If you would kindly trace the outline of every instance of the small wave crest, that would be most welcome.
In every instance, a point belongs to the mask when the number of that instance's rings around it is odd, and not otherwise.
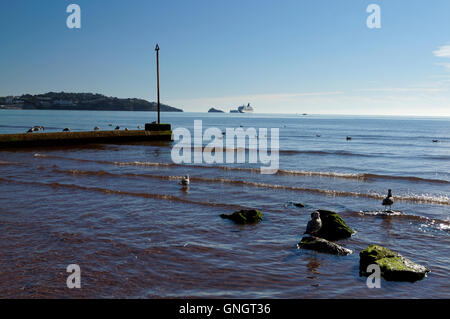
[[[203,206],[234,209],[236,210],[243,209],[250,209],[244,206],[225,203],[210,202],[202,201],[191,200],[186,198],[179,197],[172,195],[161,194],[147,193],[140,193],[125,191],[96,187],[91,187],[83,186],[75,184],[66,184],[53,182],[49,183],[29,181],[23,181],[1,178],[0,176],[0,182],[7,183],[12,183],[24,185],[29,185],[46,187],[68,189],[75,190],[96,192],[111,195],[128,196],[148,198],[164,200],[184,203]]]
[[[391,217],[415,221],[421,223],[421,227],[430,228],[441,230],[448,232],[450,231],[450,220],[444,220],[436,218],[432,218],[424,216],[415,215],[397,211],[361,211],[356,213],[361,216],[370,216]]]
[[[239,180],[223,178],[210,178],[198,176],[191,176],[191,182],[218,183],[222,183],[240,186],[248,186],[261,188],[285,190],[289,191],[306,192],[316,194],[322,194],[328,196],[351,197],[366,198],[378,200],[381,200],[385,198],[385,194],[373,193],[363,193],[338,190],[332,190],[301,187],[285,185],[272,184],[243,180]],[[163,180],[180,180],[182,176],[159,175],[132,173],[117,174],[104,171],[68,170],[64,170],[54,169],[53,171],[61,173],[76,175],[87,175],[106,176],[118,178],[125,176],[130,177],[134,177],[149,178]],[[446,196],[438,196],[427,194],[412,194],[410,195],[402,195],[393,197],[395,201],[399,201],[419,203],[425,203],[445,205],[450,205],[450,198]]]
[[[414,176],[405,176],[385,175],[369,173],[364,173],[360,174],[356,173],[326,172],[297,170],[279,169],[277,175],[307,176],[322,177],[360,180],[393,180],[428,183],[450,184],[450,181],[438,179],[423,178]],[[182,167],[204,169],[217,169],[229,171],[239,171],[255,173],[261,173],[259,168],[238,167],[228,166],[211,166],[192,164],[161,163],[159,162],[145,162],[139,161],[127,162],[109,161],[91,160],[75,158],[71,158],[62,156],[35,154],[34,157],[45,158],[50,158],[83,162],[92,162],[107,165],[125,166],[172,167]]]

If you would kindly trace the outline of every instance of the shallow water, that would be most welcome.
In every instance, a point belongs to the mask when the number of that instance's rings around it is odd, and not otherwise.
[[[280,171],[274,175],[259,175],[260,164],[175,164],[170,160],[171,143],[151,143],[128,145],[93,145],[86,147],[51,148],[1,151],[0,159],[0,297],[232,297],[333,298],[386,297],[449,298],[450,294],[448,283],[450,266],[450,119],[343,117],[324,116],[162,113],[163,122],[193,130],[194,119],[202,119],[204,127],[280,128]],[[59,131],[66,127],[76,130],[89,130],[96,126],[110,130],[109,125],[133,128],[153,120],[154,113],[125,112],[33,111],[0,110],[0,133],[24,132],[33,125],[44,125],[47,131]],[[431,268],[428,278],[415,283],[382,282],[382,289],[368,289],[358,271],[359,251],[372,243],[381,244]],[[296,249],[312,210],[320,208],[336,210],[357,233],[352,238],[338,242],[355,252],[348,257],[337,257]],[[241,208],[258,208],[265,214],[263,223],[251,226],[238,226],[218,216]],[[66,286],[66,266],[77,263],[82,268],[82,289],[69,290]],[[393,189],[395,203],[392,209],[402,213],[397,216],[383,216],[381,202],[388,188]],[[191,185],[186,191],[177,184],[185,174],[191,175]],[[288,205],[290,201],[303,202],[307,207],[299,208]]]

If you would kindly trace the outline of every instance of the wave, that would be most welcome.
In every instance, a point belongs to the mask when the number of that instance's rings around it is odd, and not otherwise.
[[[360,216],[374,216],[389,217],[393,217],[408,220],[412,220],[418,222],[425,223],[425,225],[430,225],[434,228],[447,231],[450,230],[450,220],[444,220],[436,218],[432,218],[424,216],[414,215],[408,214],[403,212],[391,211],[393,212],[379,211],[361,211],[359,212],[353,212],[353,214]]]
[[[278,149],[278,154],[295,155],[299,154],[320,155],[332,155],[343,156],[366,157],[373,157],[378,155],[356,153],[340,150],[333,151],[307,150],[300,150],[282,149]],[[240,152],[259,151],[256,149],[252,149],[240,147],[226,148],[228,147],[217,147],[224,152]],[[191,148],[195,152],[210,151],[208,152],[214,151],[215,147],[201,146],[195,146]],[[191,147],[188,144],[187,147]]]
[[[330,172],[307,171],[299,170],[295,170],[279,169],[276,174],[277,175],[305,176],[322,177],[348,179],[360,180],[364,181],[371,180],[393,180],[428,183],[445,184],[450,184],[450,181],[438,179],[423,178],[414,176],[401,176],[366,173],[352,173]],[[35,157],[60,159],[80,162],[95,163],[107,165],[126,166],[139,166],[162,167],[180,167],[204,169],[218,169],[228,171],[240,171],[260,174],[260,168],[235,167],[229,166],[211,166],[192,164],[161,163],[155,162],[142,162],[138,161],[130,162],[124,162],[93,160],[74,158],[70,158],[62,156],[34,154]]]
[[[0,182],[7,183],[12,183],[24,185],[43,186],[43,187],[58,188],[95,192],[112,195],[130,196],[156,199],[179,202],[184,203],[211,207],[228,208],[236,210],[243,209],[249,209],[249,207],[238,205],[224,203],[208,202],[191,200],[171,195],[148,193],[140,193],[117,190],[109,189],[105,188],[93,187],[82,186],[74,184],[65,184],[53,182],[54,183],[35,182],[14,180],[2,178],[0,176]]]
[[[316,194],[321,194],[336,197],[349,197],[366,198],[380,200],[385,199],[385,194],[373,193],[362,193],[345,191],[320,189],[272,184],[242,180],[237,180],[222,178],[210,178],[195,176],[191,176],[190,178],[193,182],[216,183],[222,183],[240,186],[248,186],[260,188],[285,190],[289,191],[306,192]],[[54,169],[55,172],[76,175],[87,175],[104,176],[120,178],[124,176],[156,179],[163,180],[181,180],[184,176],[171,176],[133,173],[127,173],[119,174],[102,171],[70,170],[64,170]],[[440,196],[440,197],[424,194],[419,195],[413,194],[411,195],[406,195],[394,196],[396,201],[437,204],[444,205],[450,205],[450,198],[446,196]]]
[[[295,152],[299,154],[319,155],[332,155],[343,156],[362,157],[374,157],[375,155],[356,153],[345,151],[340,150],[334,151],[321,151],[315,150],[295,151],[289,151],[285,150],[284,152]],[[282,151],[279,152],[282,153]]]
[[[9,162],[5,161],[1,161],[0,159],[0,165],[5,165],[3,166],[10,165],[17,165],[17,163]]]
[[[387,175],[375,174],[365,173],[367,174],[362,174],[363,179],[379,179],[386,180],[384,179],[397,180],[402,180],[416,182],[434,183],[439,184],[450,184],[450,181],[438,179],[422,178],[414,176],[403,176]]]

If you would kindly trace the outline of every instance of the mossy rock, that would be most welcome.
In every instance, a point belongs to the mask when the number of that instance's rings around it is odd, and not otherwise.
[[[334,243],[322,238],[314,237],[303,237],[298,246],[299,248],[317,251],[318,252],[332,254],[342,256],[350,255],[352,252],[351,250]]]
[[[329,240],[336,240],[343,239],[351,237],[354,232],[345,222],[338,214],[332,211],[324,210],[317,210],[320,214],[320,218],[322,222],[322,226],[318,233],[315,234],[315,236]]]
[[[399,256],[399,254],[392,251],[388,249],[378,245],[371,245],[367,247],[367,248],[360,252],[360,266],[365,269],[366,269],[368,265],[373,264],[378,260],[380,259],[389,258],[394,258]]]
[[[239,210],[241,211],[237,211],[230,215],[224,214],[220,215],[221,218],[225,219],[229,219],[238,224],[252,224],[259,223],[263,218],[263,213],[257,210]]]
[[[360,252],[360,271],[362,275],[368,275],[366,272],[367,267],[372,264],[377,264],[380,268],[381,274],[386,280],[397,281],[408,281],[412,282],[423,279],[429,271],[429,268],[412,262],[398,253],[378,245],[369,245],[367,248]]]

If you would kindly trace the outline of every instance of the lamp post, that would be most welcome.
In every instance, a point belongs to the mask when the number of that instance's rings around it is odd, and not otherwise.
[[[157,123],[160,124],[160,96],[159,79],[159,45],[157,44],[155,49],[156,53],[157,67],[157,103],[158,119]]]

